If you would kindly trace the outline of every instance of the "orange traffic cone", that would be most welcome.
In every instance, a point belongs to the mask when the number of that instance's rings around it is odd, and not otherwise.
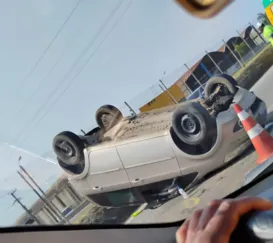
[[[254,120],[246,111],[242,109],[240,105],[236,104],[235,103],[234,108],[234,109],[237,114],[253,145],[258,155],[257,164],[261,164],[266,160],[273,156],[273,138],[267,131],[263,129],[263,127]]]

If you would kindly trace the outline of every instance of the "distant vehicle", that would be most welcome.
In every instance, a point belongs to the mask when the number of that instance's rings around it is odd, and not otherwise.
[[[264,126],[267,115],[266,104],[254,94],[238,86],[235,80],[226,74],[222,74],[211,78],[206,84],[203,99],[197,99],[140,114],[136,116],[124,117],[118,109],[110,105],[101,107],[95,115],[99,126],[83,136],[67,131],[58,134],[53,141],[53,147],[60,165],[68,175],[71,185],[82,195],[101,206],[110,207],[116,207],[140,204],[144,202],[149,203],[174,196],[179,186],[187,190],[197,183],[208,173],[224,165],[227,161],[229,156],[241,145],[249,140],[236,115],[231,104],[236,101],[241,107],[251,113],[260,124]]]
[[[61,213],[62,213],[63,216],[67,216],[71,211],[72,213],[72,208],[71,207],[67,207],[63,209]]]

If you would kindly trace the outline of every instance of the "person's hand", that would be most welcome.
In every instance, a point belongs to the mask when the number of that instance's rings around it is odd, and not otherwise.
[[[235,229],[239,221],[240,217],[249,212],[255,210],[268,210],[272,208],[271,202],[267,200],[259,198],[240,198],[242,199],[217,200],[210,202],[209,206],[205,208],[200,210],[196,210],[184,223],[179,229],[176,233],[176,237],[177,243],[228,243],[230,239],[232,233]]]

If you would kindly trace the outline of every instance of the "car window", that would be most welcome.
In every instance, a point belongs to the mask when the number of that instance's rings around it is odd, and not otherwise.
[[[0,202],[1,226],[77,224],[131,224],[173,222],[190,216],[194,209],[205,206],[212,199],[222,198],[245,184],[245,175],[263,161],[259,159],[248,135],[233,108],[233,104],[238,104],[262,126],[270,135],[273,131],[272,102],[271,88],[273,41],[272,1],[248,1],[234,1],[218,14],[192,14],[189,10],[194,6],[205,11],[220,1],[186,1],[102,0],[44,0],[40,1],[3,1],[0,17],[2,36],[0,43],[1,81],[0,108],[1,112],[0,129],[1,187]]]

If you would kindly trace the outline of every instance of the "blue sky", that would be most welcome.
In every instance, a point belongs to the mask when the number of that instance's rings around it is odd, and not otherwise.
[[[91,129],[94,125],[94,115],[97,107],[109,103],[123,108],[123,101],[135,102],[133,98],[158,81],[164,71],[169,75],[186,62],[191,64],[204,54],[204,50],[219,46],[221,39],[236,35],[236,30],[244,28],[250,20],[254,24],[257,12],[263,12],[261,1],[237,0],[218,16],[210,20],[201,20],[191,17],[170,0],[82,0],[71,18],[32,73],[29,75],[32,68],[78,1],[74,0],[31,0],[21,1],[11,0],[3,2],[0,12],[0,27],[1,31],[0,48],[1,83],[0,96],[0,109],[1,113],[0,128],[0,160],[1,166],[0,177],[6,180],[0,185],[3,191],[23,184],[15,173],[17,165],[16,161],[19,155],[23,155],[23,162],[41,182],[57,177],[61,171],[57,166],[10,147],[4,143],[12,144],[42,156],[54,156],[51,152],[51,142],[54,135],[63,130],[70,130],[78,134],[81,129]],[[1,226],[11,224],[21,211],[18,206],[10,207],[11,200],[7,197],[0,199]],[[18,193],[28,205],[34,200],[25,189]],[[119,6],[112,18],[105,24],[110,15],[117,6]],[[97,34],[102,25],[105,28]],[[74,78],[81,69],[80,75]],[[88,64],[82,69],[88,59]],[[168,83],[175,81],[168,79]],[[74,62],[79,60],[76,66]]]

